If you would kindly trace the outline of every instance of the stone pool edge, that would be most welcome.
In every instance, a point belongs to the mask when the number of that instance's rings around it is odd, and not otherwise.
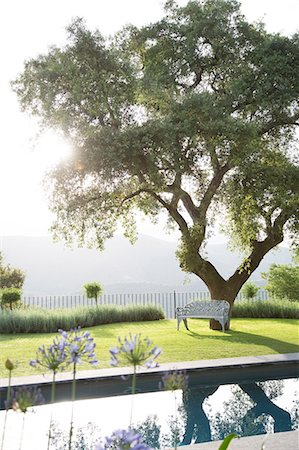
[[[230,368],[237,368],[248,369],[251,367],[258,367],[268,365],[284,365],[289,363],[299,365],[299,352],[294,353],[278,354],[242,357],[225,358],[210,360],[180,361],[181,362],[161,363],[158,367],[149,369],[140,368],[137,375],[162,374],[166,371],[177,370],[196,371],[225,369]],[[119,368],[93,369],[91,370],[79,370],[76,377],[77,381],[82,381],[94,379],[103,379],[109,377],[118,377],[132,374],[132,368],[128,367],[121,367]],[[39,385],[43,386],[52,382],[52,375],[48,373],[46,374],[16,377],[12,377],[11,382],[11,386],[35,385]],[[61,372],[56,375],[56,382],[72,382],[72,372]],[[0,388],[7,388],[7,378],[0,378]]]
[[[138,371],[137,388],[140,393],[154,392],[158,391],[162,376],[166,371],[177,370],[184,370],[188,375],[188,387],[193,388],[232,384],[249,383],[260,381],[291,378],[296,378],[299,374],[299,353],[293,353],[219,359],[215,360],[187,361],[161,364],[158,368],[148,369],[143,368]],[[114,368],[79,371],[76,378],[76,400],[102,398],[130,394],[128,388],[132,382],[126,377],[132,373],[132,368],[128,367]],[[46,404],[51,402],[51,391],[52,379],[51,374],[13,377],[11,383],[12,387],[22,386],[27,387],[37,386],[41,389]],[[70,372],[57,374],[55,388],[55,402],[71,401],[72,395],[72,376]],[[8,380],[0,378],[0,410],[4,409]]]
[[[230,450],[261,450],[263,444],[264,442],[266,450],[281,450],[285,449],[292,450],[297,450],[299,447],[299,430],[289,431],[269,434],[267,435],[259,435],[244,437],[238,439],[234,439],[231,443],[229,447]],[[184,446],[184,450],[218,450],[221,443],[221,441],[213,441],[205,443],[197,444],[193,444]]]

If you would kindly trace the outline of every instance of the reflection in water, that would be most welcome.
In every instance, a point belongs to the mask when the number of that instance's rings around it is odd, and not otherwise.
[[[203,387],[189,390],[183,394],[183,403],[185,408],[186,414],[186,426],[183,438],[181,445],[186,445],[191,443],[193,436],[195,443],[206,442],[211,440],[211,430],[209,420],[203,409],[203,403],[206,399],[208,397],[216,392],[219,386],[214,387]]]
[[[232,398],[228,401],[224,402],[224,409],[222,414],[218,413],[213,416],[205,412],[203,405],[207,403],[207,399],[211,396],[218,390],[219,386],[209,387],[202,387],[189,389],[183,396],[183,401],[186,417],[186,425],[182,440],[180,445],[187,445],[193,442],[197,443],[209,441],[213,439],[221,439],[231,432],[234,432],[241,436],[266,433],[272,427],[275,432],[291,431],[293,425],[290,413],[276,405],[272,400],[276,398],[282,394],[283,380],[278,381],[270,381],[263,383],[244,383],[232,388]]]
[[[134,400],[134,416],[137,420],[133,425],[134,429],[142,435],[149,446],[158,449],[168,448],[213,440],[221,440],[231,432],[243,436],[273,432],[289,431],[298,427],[299,401],[292,395],[296,389],[294,379],[262,382],[243,383],[239,385],[184,387],[184,393],[180,390],[138,394]],[[111,434],[111,430],[128,427],[127,415],[131,405],[131,397],[125,396],[80,401],[76,402],[76,450],[93,450],[97,440]],[[38,407],[38,415],[30,414],[26,420],[25,441],[22,450],[42,450],[46,448],[49,419],[49,406]],[[55,424],[51,434],[53,438],[52,449],[63,450],[67,447],[70,403],[55,404]],[[8,419],[9,427],[4,448],[8,450],[15,450],[15,440],[20,428],[19,416],[10,410]],[[4,410],[0,415],[0,436],[3,424]],[[177,398],[179,406],[176,414],[174,397]],[[35,441],[32,446],[31,437],[34,433]]]
[[[246,414],[244,417],[245,420],[250,417],[257,418],[263,414],[268,414],[273,418],[274,424],[274,432],[278,432],[289,431],[292,429],[291,422],[291,417],[289,413],[283,409],[275,405],[266,395],[262,388],[255,383],[250,383],[246,384],[239,384],[240,388],[252,399],[255,404]]]

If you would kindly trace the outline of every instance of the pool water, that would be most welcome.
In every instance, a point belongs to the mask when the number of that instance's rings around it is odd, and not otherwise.
[[[89,450],[94,449],[95,443],[116,429],[127,428],[131,425],[142,434],[149,445],[155,448],[168,448],[176,445],[184,445],[221,439],[231,432],[244,436],[275,432],[289,431],[298,428],[299,407],[298,390],[298,379],[293,378],[260,382],[249,382],[231,385],[200,386],[182,391],[161,391],[88,400],[82,400],[74,402],[74,449]],[[62,402],[53,406],[47,405],[37,407],[25,415],[9,411],[6,418],[4,450],[42,450],[47,448],[47,437],[51,414],[55,420],[51,432],[53,438],[51,448],[57,450],[66,448],[72,407],[72,402]],[[0,411],[0,433],[2,433],[5,411]]]

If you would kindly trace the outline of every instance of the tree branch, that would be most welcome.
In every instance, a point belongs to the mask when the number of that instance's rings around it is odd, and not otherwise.
[[[178,225],[182,234],[184,234],[188,233],[188,227],[187,223],[180,213],[176,210],[178,209],[174,207],[163,199],[156,193],[150,189],[148,188],[141,188],[136,191],[126,196],[122,201],[122,203],[135,197],[141,194],[142,193],[146,193],[153,197],[155,199],[168,211],[170,215],[175,221]]]
[[[193,222],[197,221],[199,217],[199,212],[198,207],[196,207],[190,195],[183,189],[179,186],[175,186],[174,184],[166,187],[171,191],[169,192],[173,192],[173,198],[172,203],[177,205],[178,201],[181,200],[183,204],[191,218]]]
[[[280,118],[271,120],[271,121],[264,125],[260,130],[260,135],[262,135],[268,132],[277,127],[282,126],[294,125],[298,125],[297,121],[299,118],[299,110],[297,113],[290,117],[282,116]]]
[[[257,268],[265,255],[273,248],[282,242],[284,237],[283,234],[283,227],[287,221],[291,216],[291,212],[286,210],[281,212],[275,220],[273,225],[271,228],[267,228],[268,232],[267,237],[262,241],[258,241],[256,240],[251,242],[252,249],[251,254],[247,257],[248,265],[241,273],[239,268],[235,271],[233,275],[229,278],[228,282],[232,285],[236,285],[241,287],[247,280],[250,276],[253,271]]]
[[[229,162],[227,162],[224,166],[220,167],[220,169],[216,172],[209,185],[202,199],[199,208],[198,206],[199,215],[201,218],[205,217],[209,206],[210,206],[211,202],[221,183],[225,174],[229,171],[231,167]]]

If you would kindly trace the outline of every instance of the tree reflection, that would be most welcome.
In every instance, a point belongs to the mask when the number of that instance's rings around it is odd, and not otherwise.
[[[278,406],[272,401],[283,394],[283,381],[270,381],[262,383],[244,383],[232,386],[232,398],[224,402],[223,407],[223,412],[213,415],[209,409],[209,404],[207,399],[216,392],[219,386],[194,388],[190,389],[188,395],[183,395],[183,401],[186,417],[186,426],[181,445],[186,445],[192,442],[196,443],[209,441],[213,439],[222,439],[230,433],[236,433],[240,436],[245,436],[255,434],[262,434],[270,431],[279,432],[292,430],[292,421],[291,414]],[[296,417],[296,412],[292,415]]]
[[[206,399],[208,397],[216,392],[219,386],[215,386],[213,387],[204,387],[191,389],[184,393],[183,398],[183,402],[186,413],[186,426],[181,445],[185,445],[190,444],[193,439],[195,443],[206,442],[211,440],[211,429],[209,420],[203,409],[203,403]]]
[[[267,396],[263,390],[260,386],[254,383],[249,383],[245,384],[239,384],[240,388],[251,398],[255,405],[245,414],[244,419],[251,418],[256,419],[264,414],[271,416],[273,419],[274,432],[280,432],[289,431],[292,429],[291,422],[291,418],[290,413],[279,407],[272,402]]]

